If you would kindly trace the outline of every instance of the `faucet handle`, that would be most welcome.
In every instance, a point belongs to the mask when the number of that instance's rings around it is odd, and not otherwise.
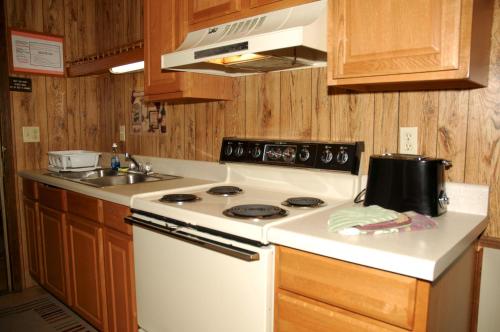
[[[143,171],[146,173],[151,173],[152,171],[152,164],[149,162],[145,162],[143,166]]]

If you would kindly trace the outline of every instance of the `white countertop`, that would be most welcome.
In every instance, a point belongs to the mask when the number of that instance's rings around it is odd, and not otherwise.
[[[273,243],[329,257],[430,281],[436,280],[443,271],[452,264],[481,233],[487,226],[486,212],[487,208],[488,187],[462,184],[451,184],[450,200],[467,201],[463,196],[456,197],[467,193],[475,197],[486,197],[486,204],[471,207],[472,213],[464,213],[465,208],[461,205],[458,212],[453,210],[433,219],[438,222],[438,227],[433,229],[407,232],[371,235],[342,235],[328,231],[327,222],[332,210],[316,214],[312,217],[290,222],[269,228],[268,240]],[[350,207],[353,203],[349,203],[337,208]]]
[[[434,219],[439,223],[436,229],[386,234],[346,236],[328,231],[327,222],[333,210],[329,209],[284,223],[269,227],[266,238],[269,242],[329,257],[426,280],[433,281],[462,254],[487,226],[488,186],[447,183],[447,191],[451,201],[447,213]],[[129,206],[134,195],[219,182],[225,179],[225,166],[214,163],[203,163],[188,161],[173,161],[165,159],[161,172],[184,176],[183,178],[163,181],[142,183],[132,185],[97,188],[59,178],[48,176],[46,170],[20,171],[19,176],[116,203]],[[156,164],[161,164],[160,160],[155,158]],[[353,205],[349,203],[338,208]]]

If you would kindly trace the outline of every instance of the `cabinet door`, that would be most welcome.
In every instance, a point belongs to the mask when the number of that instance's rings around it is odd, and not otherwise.
[[[175,50],[186,36],[188,25],[187,20],[188,10],[186,1],[176,0],[144,0],[144,46],[145,68],[145,96],[148,101],[165,100],[187,101],[200,100],[227,100],[232,99],[232,79],[228,77],[184,72],[161,72],[161,55]]]
[[[68,242],[70,261],[70,269],[71,291],[73,301],[72,305],[73,309],[79,313],[101,331],[105,325],[105,312],[106,308],[104,282],[104,269],[102,249],[102,228],[95,222],[81,218],[68,213]]]
[[[41,259],[41,254],[39,249],[40,243],[40,228],[38,214],[38,203],[27,198],[24,198],[24,217],[26,229],[27,242],[28,256],[28,265],[29,271],[31,275],[37,282],[41,283],[42,268]]]
[[[176,15],[180,10],[178,7],[178,2],[174,0],[144,0],[144,39],[145,75],[145,94],[150,95],[179,92],[181,89],[180,84],[181,77],[179,73],[163,73],[161,70],[161,55],[168,52],[175,50],[179,43],[180,33],[179,29],[183,24],[181,15]]]
[[[220,17],[241,11],[241,0],[188,0],[188,21],[190,26],[197,23],[211,19]]]
[[[459,69],[459,59],[461,8],[461,0],[332,0],[329,4],[329,62],[331,78],[342,78],[429,72]]]
[[[68,284],[68,273],[67,246],[65,233],[66,229],[66,217],[65,213],[45,207],[44,205],[39,205],[40,215],[42,263],[43,267],[42,272],[42,285],[48,289],[51,293],[66,303],[70,303],[69,289]]]
[[[133,256],[132,237],[106,227],[104,234],[104,249],[105,265],[106,287],[108,315],[108,331],[131,332],[137,330],[136,304],[135,295],[134,267]]]

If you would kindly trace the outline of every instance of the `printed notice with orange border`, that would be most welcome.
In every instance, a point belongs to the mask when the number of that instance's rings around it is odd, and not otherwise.
[[[22,31],[11,30],[12,64],[12,68],[14,72],[18,72],[64,76],[63,37],[54,36]]]

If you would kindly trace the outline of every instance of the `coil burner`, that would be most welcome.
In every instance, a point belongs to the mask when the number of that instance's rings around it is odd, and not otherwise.
[[[225,210],[223,212],[224,215],[229,217],[251,219],[274,219],[284,217],[288,214],[288,211],[276,206],[271,205],[259,204],[248,204],[244,205],[238,205]]]
[[[189,202],[195,202],[201,200],[201,198],[193,194],[167,194],[169,195],[164,195],[160,200],[161,202],[168,203],[172,203],[181,204]]]
[[[207,193],[212,195],[227,196],[232,196],[237,195],[242,193],[244,191],[240,188],[235,186],[216,186],[218,187],[213,187],[208,190]]]
[[[325,202],[320,199],[313,197],[291,197],[293,198],[288,198],[286,201],[282,202],[282,205],[290,207],[312,208],[315,208],[320,207],[325,205]]]

